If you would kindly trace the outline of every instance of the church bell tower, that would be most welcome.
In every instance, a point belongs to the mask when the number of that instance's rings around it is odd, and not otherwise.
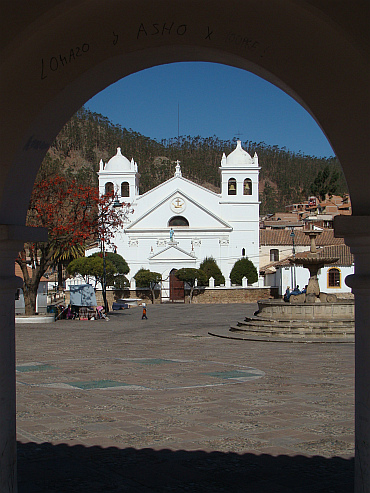
[[[133,158],[129,161],[126,157],[122,155],[120,146],[119,148],[118,146],[116,155],[111,158],[106,164],[100,159],[98,176],[99,178],[99,191],[100,195],[113,191],[116,193],[120,201],[132,203],[139,194],[139,181],[140,175],[138,172],[138,167]]]

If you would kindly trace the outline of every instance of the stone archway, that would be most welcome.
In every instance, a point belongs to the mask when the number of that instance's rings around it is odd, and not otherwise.
[[[368,491],[370,463],[369,374],[370,335],[368,329],[370,314],[370,245],[369,143],[368,66],[369,40],[367,4],[360,0],[340,3],[315,0],[277,2],[273,0],[258,2],[251,0],[226,2],[221,0],[178,2],[168,0],[127,2],[112,0],[108,3],[78,0],[55,0],[48,3],[36,2],[9,3],[3,8],[1,113],[5,121],[2,129],[0,191],[1,256],[0,261],[0,299],[3,309],[0,342],[0,453],[2,457],[0,483],[1,491],[16,491],[15,470],[14,290],[17,285],[13,260],[23,241],[42,237],[44,233],[35,229],[27,230],[24,225],[29,198],[38,168],[48,148],[62,126],[86,100],[123,76],[151,66],[178,61],[214,61],[249,70],[277,85],[301,103],[316,119],[331,143],[344,169],[351,195],[354,216],[339,218],[335,225],[337,235],[344,236],[355,256],[356,274],[348,281],[356,295],[356,492]]]

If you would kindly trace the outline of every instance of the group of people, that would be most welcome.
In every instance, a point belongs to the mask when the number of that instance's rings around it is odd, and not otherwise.
[[[288,302],[291,295],[297,295],[306,293],[307,289],[307,284],[304,289],[300,290],[299,287],[299,285],[298,285],[291,291],[290,292],[290,287],[288,286],[283,297],[284,301]]]

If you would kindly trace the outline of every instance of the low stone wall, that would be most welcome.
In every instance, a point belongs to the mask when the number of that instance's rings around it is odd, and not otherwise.
[[[223,288],[211,288],[195,289],[193,295],[192,303],[202,304],[211,303],[253,303],[263,299],[269,299],[278,297],[278,289],[269,287],[261,288],[248,287],[246,288],[241,287]],[[188,293],[186,293],[186,302],[190,302],[190,297]]]
[[[264,299],[278,298],[278,288],[259,288],[249,287],[245,288],[241,287],[223,288],[196,288],[193,293],[193,298],[192,303],[202,304],[223,303],[253,303],[259,300]],[[119,299],[139,299],[149,304],[152,304],[152,294],[150,289],[146,288],[137,288],[136,290],[128,289],[117,291],[107,290],[107,302],[111,309],[113,302]],[[97,304],[103,306],[102,290],[95,291]],[[161,304],[161,295],[160,290],[155,290],[155,297],[154,304]],[[190,303],[190,292],[185,289],[185,303]],[[69,291],[66,291],[66,303],[68,306],[70,300]]]

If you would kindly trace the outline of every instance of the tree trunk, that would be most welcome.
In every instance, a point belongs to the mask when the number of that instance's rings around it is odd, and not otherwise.
[[[38,286],[32,286],[29,288],[27,288],[25,290],[25,286],[23,286],[23,290],[25,307],[25,315],[29,316],[37,314],[36,313],[36,302],[37,292]]]
[[[192,302],[193,293],[195,286],[191,286],[189,300],[190,305]]]
[[[102,292],[103,298],[104,309],[107,315],[109,312],[109,308],[106,295],[106,286],[103,286]]]
[[[58,268],[58,288],[59,290],[63,290],[63,264],[62,262],[58,262],[57,266]]]

